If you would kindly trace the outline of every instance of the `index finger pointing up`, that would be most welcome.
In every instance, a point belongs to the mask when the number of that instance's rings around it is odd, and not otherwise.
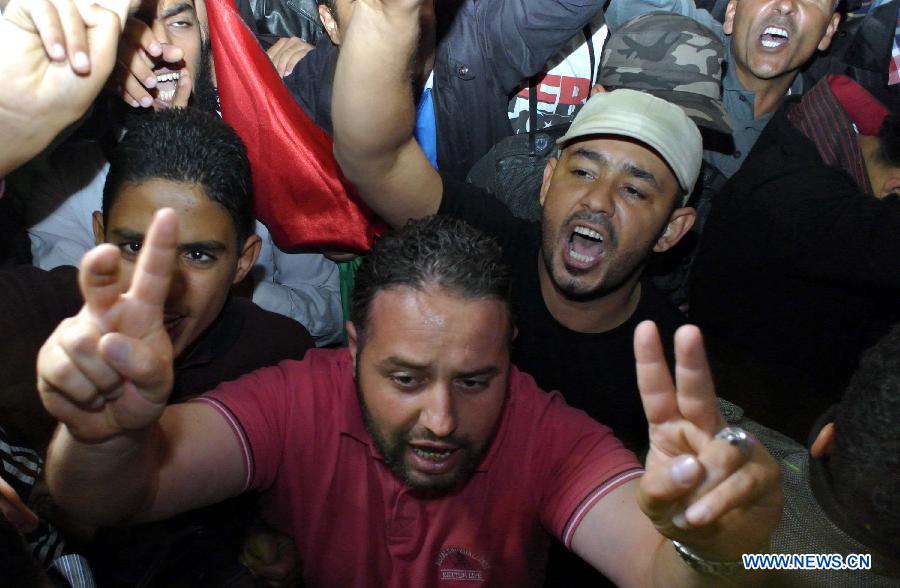
[[[675,419],[681,418],[678,407],[675,388],[669,370],[656,325],[651,321],[644,321],[636,327],[634,335],[634,348],[638,385],[645,414],[650,425],[659,424]]]
[[[128,297],[150,307],[160,309],[160,314],[167,298],[173,270],[178,236],[178,227],[176,213],[171,208],[162,208],[156,212],[145,237],[128,293]]]

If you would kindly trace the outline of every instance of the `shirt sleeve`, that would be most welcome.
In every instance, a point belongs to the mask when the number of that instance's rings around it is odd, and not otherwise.
[[[79,144],[54,155],[50,170],[38,181],[34,190],[26,201],[28,229],[34,265],[47,270],[64,265],[79,266],[83,255],[95,245],[92,223],[92,213],[102,209],[102,197],[108,166],[97,145],[90,143],[86,145]]]
[[[288,360],[273,367],[260,369],[233,381],[225,383],[193,401],[205,402],[217,409],[229,424],[241,448],[245,471],[245,483],[243,490],[263,490],[272,486],[280,468],[287,419],[291,418],[293,389],[288,372],[300,362]]]
[[[498,82],[501,90],[507,94],[516,89],[523,80],[543,70],[548,60],[552,57],[601,10],[603,3],[592,0],[495,0],[490,2],[480,1],[473,2],[471,8],[474,12],[478,38],[488,62],[493,69],[493,76]]]
[[[263,245],[254,271],[256,284],[252,297],[253,301],[264,309],[289,317],[304,325],[313,337],[318,347],[338,342],[341,338],[343,318],[341,306],[339,272],[336,264],[320,254],[308,253],[288,253],[279,249],[262,223],[257,222],[257,232],[261,238]]]
[[[613,490],[626,482],[642,475],[643,471],[635,455],[624,447],[609,428],[596,422],[580,410],[569,407],[558,393],[552,393],[531,435],[541,440],[537,448],[536,470],[540,515],[543,526],[569,549],[572,537],[587,512]]]

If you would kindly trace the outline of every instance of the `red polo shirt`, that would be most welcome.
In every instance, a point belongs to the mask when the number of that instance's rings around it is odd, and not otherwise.
[[[510,586],[541,585],[543,578],[547,551],[552,535],[569,546],[573,533],[589,508],[615,487],[642,474],[636,458],[605,427],[565,404],[559,393],[544,394],[529,376],[512,369],[507,396],[496,437],[472,478],[457,490],[440,497],[426,497],[404,485],[387,467],[367,431],[358,403],[348,350],[309,350],[303,363],[288,361],[223,385],[202,398],[219,409],[232,426],[243,448],[247,472],[246,489],[268,491],[268,517],[294,536],[307,586],[473,586],[479,583]]]

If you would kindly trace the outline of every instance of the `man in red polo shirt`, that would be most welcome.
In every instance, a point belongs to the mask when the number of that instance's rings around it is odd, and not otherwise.
[[[221,386],[198,401],[165,409],[171,378],[171,356],[157,307],[163,301],[178,227],[169,213],[161,212],[148,236],[131,292],[122,296],[106,294],[102,284],[115,267],[112,251],[97,248],[84,259],[81,280],[87,303],[78,319],[54,332],[39,359],[39,381],[44,404],[61,422],[48,459],[48,483],[57,502],[73,516],[99,525],[163,517],[251,489],[266,491],[270,516],[294,536],[305,583],[312,586],[445,585],[479,580],[497,585],[540,585],[550,538],[558,539],[622,586],[664,581],[672,586],[722,580],[705,575],[740,572],[739,555],[765,545],[780,516],[781,497],[775,463],[762,447],[735,431],[723,430],[698,332],[688,327],[676,339],[678,391],[672,383],[655,329],[647,322],[636,331],[636,359],[652,444],[643,477],[638,462],[607,429],[565,404],[558,394],[545,394],[509,363],[510,343],[515,333],[509,308],[510,273],[495,242],[458,220],[428,217],[380,241],[360,268],[352,303],[349,350],[315,350],[302,362],[286,362]]]

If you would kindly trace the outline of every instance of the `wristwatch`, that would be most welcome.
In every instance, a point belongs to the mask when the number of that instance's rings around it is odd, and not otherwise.
[[[675,549],[683,561],[693,569],[704,574],[718,576],[733,576],[744,572],[745,568],[742,561],[734,561],[724,562],[708,560],[700,556],[678,541],[672,540]]]

